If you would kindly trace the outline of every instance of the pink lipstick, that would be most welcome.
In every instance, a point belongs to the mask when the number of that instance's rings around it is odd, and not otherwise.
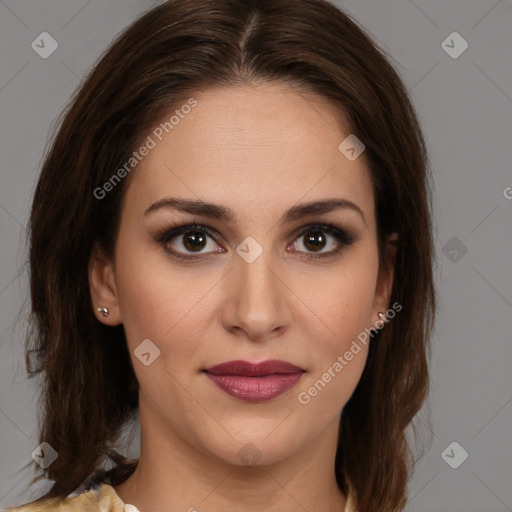
[[[239,399],[252,402],[261,402],[273,399],[291,389],[300,379],[305,370],[286,361],[274,360],[269,360],[257,363],[240,360],[224,362],[203,370],[216,386],[228,394]]]

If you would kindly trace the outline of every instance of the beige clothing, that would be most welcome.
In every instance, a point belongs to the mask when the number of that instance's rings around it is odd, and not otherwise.
[[[71,494],[64,500],[56,505],[55,499],[50,499],[35,503],[22,507],[8,509],[8,512],[140,512],[134,505],[124,504],[112,486],[104,483],[98,487],[83,492],[75,496]],[[356,512],[350,494],[349,494],[344,512]]]

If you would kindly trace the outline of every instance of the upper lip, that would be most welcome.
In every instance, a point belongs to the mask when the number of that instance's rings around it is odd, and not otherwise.
[[[287,374],[291,373],[304,372],[304,369],[285,361],[279,360],[268,360],[258,363],[253,363],[242,360],[232,360],[205,369],[206,372],[219,375],[228,375],[251,376],[256,377],[277,374]]]

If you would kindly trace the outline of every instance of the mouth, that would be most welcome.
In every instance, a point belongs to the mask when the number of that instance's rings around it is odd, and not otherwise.
[[[297,384],[306,370],[285,361],[275,360],[269,360],[258,363],[253,363],[246,361],[238,360],[230,361],[204,369],[203,371],[210,380],[221,390],[231,396],[244,401],[253,402],[262,402],[271,400],[283,394]]]

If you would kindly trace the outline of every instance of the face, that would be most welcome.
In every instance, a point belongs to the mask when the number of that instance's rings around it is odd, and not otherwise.
[[[111,315],[97,318],[108,325],[123,323],[133,364],[139,383],[142,429],[152,426],[171,438],[180,438],[199,450],[233,464],[242,465],[245,450],[262,464],[277,462],[311,443],[326,429],[338,422],[340,413],[358,383],[367,358],[368,345],[362,342],[364,330],[373,327],[387,308],[393,273],[379,272],[373,187],[364,153],[351,162],[338,147],[351,131],[331,105],[321,98],[277,83],[207,90],[193,95],[198,104],[184,109],[168,134],[160,129],[149,134],[155,144],[132,173],[124,198],[114,260],[110,261],[94,252],[89,269],[93,306],[108,306]],[[220,370],[216,375],[212,367],[229,361],[246,361]],[[258,368],[255,364],[270,360],[285,362]]]

